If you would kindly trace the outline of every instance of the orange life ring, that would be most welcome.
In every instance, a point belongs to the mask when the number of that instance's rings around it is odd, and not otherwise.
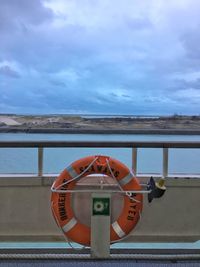
[[[100,156],[90,156],[77,160],[65,169],[62,172],[56,179],[52,187],[53,189],[57,188],[63,190],[71,190],[75,187],[77,180],[73,179],[77,177],[81,178],[91,174],[104,174],[110,176],[114,175],[123,190],[129,191],[134,190],[141,190],[141,187],[138,181],[124,164],[114,158],[98,155]],[[53,190],[51,198],[51,206],[54,217],[58,225],[62,230],[67,238],[75,242],[86,246],[90,246],[90,227],[87,226],[81,223],[76,219],[72,208],[71,199],[71,193],[58,191],[59,193]],[[112,243],[121,239],[131,232],[136,225],[139,219],[143,204],[143,198],[142,194],[134,194],[133,198],[124,194],[124,203],[122,212],[116,221],[111,224],[110,229],[110,242]],[[71,180],[71,182],[67,182]]]

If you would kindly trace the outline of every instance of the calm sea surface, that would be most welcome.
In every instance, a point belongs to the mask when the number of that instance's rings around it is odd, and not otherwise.
[[[200,141],[200,135],[139,135],[124,135],[76,134],[0,134],[0,141],[7,140],[52,140],[73,141],[77,140],[82,141],[88,140],[117,141],[195,141]],[[46,148],[44,151],[44,173],[59,173],[69,164],[75,160],[85,156],[101,154],[111,156],[123,162],[130,168],[131,166],[131,149],[123,148],[67,148]],[[23,148],[19,149],[11,148],[0,148],[0,173],[37,173],[37,149],[33,148]],[[200,173],[200,149],[169,149],[169,173]],[[162,149],[152,149],[148,148],[146,149],[139,149],[138,154],[138,173],[162,173]]]

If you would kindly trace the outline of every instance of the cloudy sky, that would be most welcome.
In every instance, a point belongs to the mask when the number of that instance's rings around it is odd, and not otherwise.
[[[0,113],[70,113],[160,115],[171,114],[200,114],[200,0],[194,0],[44,0],[0,0]]]

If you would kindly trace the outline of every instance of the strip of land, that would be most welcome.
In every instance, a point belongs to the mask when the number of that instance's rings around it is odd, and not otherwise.
[[[149,117],[133,116],[135,117],[128,116],[110,117],[86,116],[64,115],[43,115],[37,116],[31,115],[10,115],[0,114],[0,133],[14,133],[18,132],[29,133],[77,133],[112,134],[200,134],[200,116],[181,116],[177,115],[171,116]]]

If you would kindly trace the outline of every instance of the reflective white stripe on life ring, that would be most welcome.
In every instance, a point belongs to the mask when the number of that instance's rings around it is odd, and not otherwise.
[[[133,178],[133,175],[130,171],[129,174],[124,177],[123,179],[119,180],[120,185],[123,186],[129,183]]]
[[[62,227],[63,231],[66,233],[69,231],[76,225],[77,221],[74,217],[69,221],[69,222]]]
[[[71,165],[66,168],[66,169],[68,173],[69,173],[72,178],[74,178],[78,176],[78,174],[74,169],[72,166],[73,165]]]
[[[116,220],[112,225],[113,229],[120,238],[124,237],[126,234],[125,233],[120,226]]]

